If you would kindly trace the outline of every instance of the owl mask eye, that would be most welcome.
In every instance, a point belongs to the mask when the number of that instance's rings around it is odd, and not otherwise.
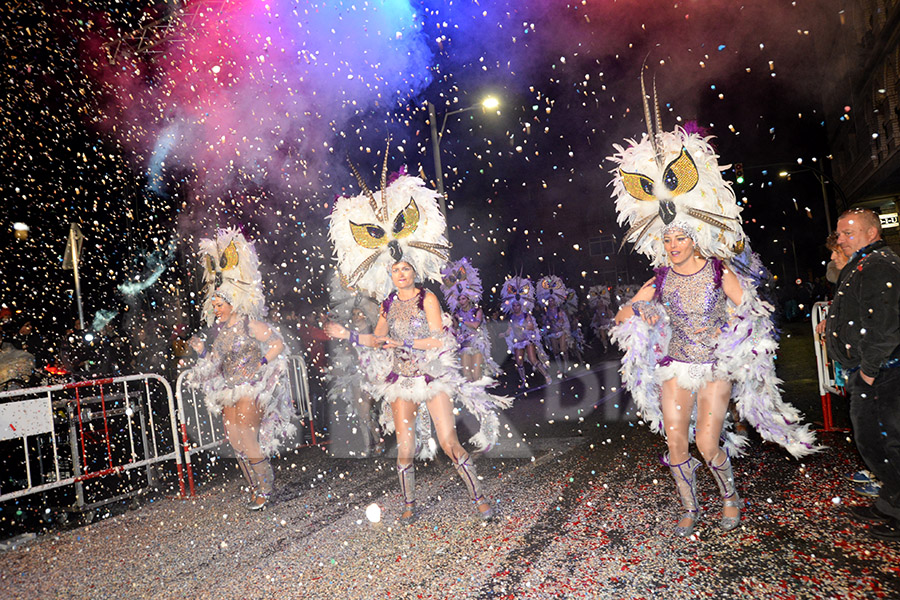
[[[547,280],[545,279],[540,282],[540,283],[543,289],[550,289],[550,282]]]
[[[663,184],[673,197],[689,192],[695,188],[699,181],[699,175],[695,162],[683,146],[679,155],[666,166],[663,172]],[[654,201],[659,199],[653,193],[654,183],[652,179],[639,173],[630,173],[620,169],[619,172],[624,186],[627,193],[637,200],[642,201]]]
[[[377,249],[387,244],[388,242],[384,229],[378,225],[370,224],[365,224],[359,225],[350,221],[351,233],[356,243],[365,248],[370,249]]]
[[[457,271],[457,279],[461,281],[462,281],[466,280],[467,276],[466,269],[463,267]]]
[[[228,270],[234,268],[238,265],[239,258],[235,244],[233,240],[226,248],[220,257],[219,263],[222,270]]]
[[[420,217],[420,212],[414,200],[411,197],[409,202],[402,212],[398,214],[394,221],[393,228],[393,234],[396,239],[401,239],[415,232],[418,226]]]

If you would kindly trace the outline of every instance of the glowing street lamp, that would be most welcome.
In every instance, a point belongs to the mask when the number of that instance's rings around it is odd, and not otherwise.
[[[496,97],[488,96],[479,104],[460,109],[450,111],[444,114],[440,129],[437,128],[437,119],[435,105],[429,101],[426,101],[429,113],[432,146],[435,168],[436,185],[439,196],[440,208],[446,219],[447,214],[446,205],[446,195],[444,190],[442,169],[440,155],[440,144],[448,117],[452,115],[473,110],[480,108],[486,110],[493,110],[499,108],[500,102]]]
[[[798,172],[808,171],[814,174],[820,183],[824,205],[826,227],[829,234],[831,233],[831,226],[829,205],[827,193],[825,185],[825,179],[828,178],[831,183],[840,194],[845,206],[848,206],[847,200],[842,189],[836,182],[823,172],[816,168],[808,166],[799,166],[791,170],[782,170],[778,173],[779,177],[790,180],[791,175]]]

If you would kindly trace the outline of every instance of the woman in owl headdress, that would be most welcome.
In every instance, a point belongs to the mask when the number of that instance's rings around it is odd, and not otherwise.
[[[490,342],[484,322],[484,314],[480,306],[483,288],[478,270],[465,257],[445,266],[441,274],[441,289],[453,320],[453,328],[460,350],[460,356],[466,378],[472,381],[478,381],[484,375],[494,377],[499,371],[499,366],[492,360]]]
[[[603,285],[595,285],[590,288],[588,292],[588,305],[592,311],[591,326],[595,338],[599,339],[603,348],[604,354],[608,351],[610,346],[608,333],[610,329],[614,324],[614,313],[610,291],[608,287]]]
[[[265,305],[256,251],[237,229],[219,229],[215,238],[200,240],[200,254],[205,263],[206,295],[203,307],[203,317],[210,330],[210,335],[192,338],[191,344],[200,356],[187,381],[203,391],[206,404],[211,413],[222,415],[228,439],[235,452],[241,470],[249,486],[251,498],[247,507],[253,511],[264,508],[273,489],[274,475],[269,459],[277,450],[282,440],[293,435],[297,429],[291,422],[292,414],[283,341],[275,329],[263,321]]]
[[[558,372],[563,373],[568,370],[567,357],[570,339],[571,329],[567,313],[562,308],[566,300],[567,288],[560,277],[553,275],[541,277],[536,288],[538,302],[542,310],[541,323],[542,337],[548,350],[552,353],[557,363]]]
[[[347,340],[352,344],[382,349],[380,360],[368,365],[369,377],[383,401],[382,424],[386,433],[396,430],[398,452],[397,467],[404,504],[401,520],[409,523],[415,516],[415,480],[413,459],[416,452],[416,417],[422,405],[426,406],[434,424],[440,446],[450,458],[481,518],[489,519],[494,511],[482,492],[471,457],[457,439],[453,402],[472,413],[480,421],[480,431],[469,441],[481,450],[495,443],[499,433],[498,409],[508,407],[510,399],[492,396],[485,391],[486,381],[468,382],[461,372],[456,341],[449,331],[436,296],[417,283],[425,278],[438,281],[450,247],[445,236],[446,224],[435,193],[419,178],[402,173],[388,180],[386,150],[378,199],[352,167],[364,192],[358,196],[337,198],[331,215],[329,235],[335,247],[340,273],[351,285],[382,300],[379,318],[372,334],[361,334],[336,323],[329,323],[325,332],[337,339]]]
[[[741,454],[747,439],[732,432],[727,412],[732,396],[742,417],[748,420],[765,440],[776,442],[797,458],[817,451],[814,435],[794,407],[782,401],[773,362],[776,348],[770,317],[773,307],[758,298],[751,273],[735,269],[735,253],[749,252],[741,225],[740,211],[729,183],[725,182],[709,139],[677,127],[673,132],[649,132],[640,143],[633,141],[610,159],[617,163],[613,182],[619,221],[630,226],[623,239],[650,258],[657,272],[618,313],[611,338],[625,351],[621,372],[623,380],[652,431],[664,432],[669,452],[664,462],[670,467],[684,510],[675,535],[689,537],[700,517],[696,491],[696,472],[701,463],[690,455],[689,444],[693,438],[724,499],[720,527],[725,532],[739,526],[741,504],[730,459]]]
[[[326,376],[328,387],[327,398],[334,404],[345,403],[349,417],[357,419],[363,442],[363,451],[359,454],[364,457],[373,454],[380,454],[383,450],[383,442],[377,420],[377,408],[372,387],[373,383],[367,378],[367,365],[374,350],[361,346],[350,346],[332,341],[333,347],[329,347],[329,369]],[[329,320],[343,324],[346,328],[359,334],[372,334],[379,315],[379,304],[373,298],[350,287],[335,272],[329,285],[330,303]]]
[[[520,379],[520,387],[524,388],[527,384],[524,364],[526,357],[532,368],[542,374],[547,385],[552,381],[548,368],[548,357],[542,346],[540,330],[532,314],[535,304],[534,286],[530,279],[520,276],[512,276],[505,281],[501,290],[501,309],[509,318],[509,325],[503,336],[506,340],[509,353],[513,354]]]

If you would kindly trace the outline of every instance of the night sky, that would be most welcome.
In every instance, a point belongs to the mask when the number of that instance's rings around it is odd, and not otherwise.
[[[331,255],[324,224],[335,196],[360,192],[346,162],[349,156],[375,189],[387,139],[391,138],[389,169],[407,168],[433,184],[434,173],[426,101],[436,104],[439,114],[476,105],[489,93],[501,100],[497,111],[478,109],[449,116],[441,147],[454,258],[466,255],[482,270],[486,290],[517,270],[536,279],[552,270],[577,289],[600,283],[604,258],[588,254],[589,239],[605,234],[620,235],[609,187],[612,145],[645,133],[640,98],[641,65],[646,61],[646,81],[657,80],[664,128],[693,121],[715,136],[721,164],[742,163],[747,181],[735,187],[752,244],[781,280],[823,276],[825,225],[819,181],[807,171],[795,174],[789,182],[776,176],[785,164],[827,168],[827,123],[818,90],[823,77],[841,77],[839,65],[820,65],[817,58],[839,32],[837,1],[590,1],[511,0],[294,2],[286,0],[240,0],[223,2],[13,2],[0,13],[0,32],[5,54],[0,95],[0,195],[5,208],[0,219],[0,302],[38,317],[47,330],[73,321],[72,273],[60,268],[69,222],[78,222],[86,235],[81,273],[86,319],[115,313],[122,329],[151,314],[198,324],[189,293],[199,289],[193,254],[198,237],[210,236],[216,226],[240,225],[257,244],[271,301],[292,308],[321,306]],[[117,41],[153,21],[173,26],[144,50]],[[647,276],[645,259],[632,255],[629,262],[635,282]],[[15,221],[31,227],[27,240],[13,237]]]

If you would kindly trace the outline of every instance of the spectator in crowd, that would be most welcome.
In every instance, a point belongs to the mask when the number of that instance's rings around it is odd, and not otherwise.
[[[869,533],[877,539],[900,541],[900,258],[883,241],[879,216],[869,209],[855,209],[843,213],[838,221],[838,244],[849,259],[837,282],[837,292],[826,322],[826,341],[829,352],[849,372],[847,387],[850,397],[850,413],[856,445],[868,468],[883,483],[874,505],[849,506],[851,518],[872,524]]]

